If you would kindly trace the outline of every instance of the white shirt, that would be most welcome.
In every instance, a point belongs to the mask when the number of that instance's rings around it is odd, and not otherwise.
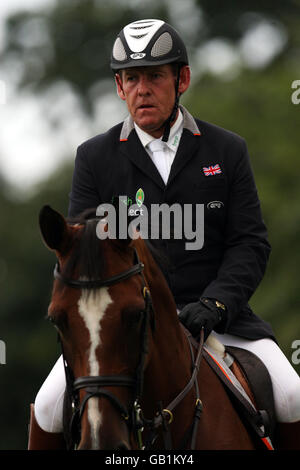
[[[169,138],[165,145],[162,157],[165,161],[164,160],[164,165],[157,165],[154,159],[153,160],[153,155],[149,147],[149,144],[156,139],[152,136],[148,134],[140,128],[134,122],[134,127],[141,142],[145,149],[156,166],[162,178],[166,184],[168,179],[172,164],[174,160],[179,144],[183,129],[183,117],[181,111],[180,111],[177,118],[175,122],[171,128]],[[164,171],[161,169],[164,168]]]

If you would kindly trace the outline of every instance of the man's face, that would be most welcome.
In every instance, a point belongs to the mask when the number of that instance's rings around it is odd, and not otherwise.
[[[163,132],[162,125],[171,114],[175,100],[175,88],[176,76],[171,66],[170,64],[157,66],[130,68],[123,70],[121,74],[116,74],[116,81],[119,95],[126,103],[130,114],[137,125],[143,130],[149,134],[157,138],[161,136]],[[188,67],[183,67],[181,71],[181,77],[179,87],[179,92],[182,93],[188,88],[190,75]]]

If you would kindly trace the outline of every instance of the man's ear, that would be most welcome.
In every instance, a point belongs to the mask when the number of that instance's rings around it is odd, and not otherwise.
[[[116,83],[118,96],[123,100],[125,101],[126,99],[123,89],[123,85],[121,75],[117,73],[115,75],[115,81]]]
[[[44,242],[49,249],[61,253],[66,245],[69,238],[69,234],[67,224],[64,217],[61,214],[54,210],[50,206],[46,205],[41,209],[39,216],[39,225],[42,237]]]
[[[186,65],[182,67],[181,66],[180,75],[179,88],[178,90],[181,96],[188,88],[190,84],[191,76],[191,74],[190,67]]]

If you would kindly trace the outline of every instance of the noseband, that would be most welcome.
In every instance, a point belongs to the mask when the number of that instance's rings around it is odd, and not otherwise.
[[[137,441],[141,448],[141,433],[143,424],[141,418],[141,409],[139,403],[142,394],[143,384],[143,373],[146,356],[148,352],[147,344],[148,334],[148,329],[152,307],[150,292],[146,285],[145,279],[143,274],[144,264],[140,261],[136,250],[134,249],[135,261],[133,267],[109,278],[93,280],[76,280],[67,278],[61,274],[59,266],[57,262],[54,269],[54,278],[68,286],[77,289],[89,289],[112,286],[125,280],[135,275],[140,274],[143,282],[142,290],[145,306],[141,312],[142,318],[140,355],[135,377],[124,376],[120,375],[106,376],[85,376],[74,379],[74,375],[67,362],[64,354],[62,342],[60,340],[61,345],[66,378],[67,390],[70,396],[72,408],[72,413],[69,444],[70,449],[76,447],[80,441],[81,425],[81,420],[86,405],[89,399],[93,397],[104,397],[109,400],[114,407],[118,410],[128,426],[135,434]],[[133,389],[133,394],[134,398],[129,410],[122,404],[116,396],[104,387],[117,387],[127,387]],[[79,399],[79,391],[84,389],[86,393],[81,403]]]

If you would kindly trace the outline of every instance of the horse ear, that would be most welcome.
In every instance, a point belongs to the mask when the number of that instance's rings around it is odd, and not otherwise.
[[[39,216],[39,225],[43,240],[48,248],[56,251],[61,252],[67,236],[68,231],[66,222],[64,217],[58,212],[53,210],[50,206],[46,205],[41,209]]]

